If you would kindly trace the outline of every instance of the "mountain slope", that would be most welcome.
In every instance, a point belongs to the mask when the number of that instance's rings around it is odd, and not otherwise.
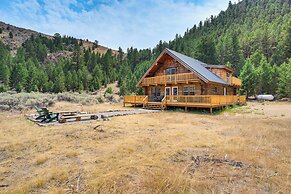
[[[24,42],[28,40],[32,35],[36,37],[40,35],[46,37],[53,40],[53,36],[48,35],[28,29],[17,27],[0,21],[0,28],[2,33],[0,33],[0,41],[1,41],[6,45],[8,45],[11,50],[11,52],[14,56],[16,53],[18,48],[20,48]],[[109,48],[106,47],[101,45],[96,45],[93,49],[95,53],[103,54],[102,55],[106,53]],[[93,47],[94,43],[88,40],[82,40],[83,45],[82,46],[87,49]],[[115,50],[111,49],[113,54],[116,55],[119,53]],[[63,55],[66,56],[68,55]]]
[[[291,22],[290,1],[286,0],[245,0],[235,4],[229,3],[227,10],[222,12],[217,16],[211,16],[203,22],[186,31],[183,37],[178,35],[174,40],[167,43],[161,41],[154,50],[156,54],[160,53],[165,46],[177,51],[201,60],[208,63],[218,64],[220,63],[225,64],[229,62],[234,65],[237,74],[239,74],[243,61],[258,49],[272,64],[280,64],[290,58],[290,43],[288,39],[288,28],[290,28]]]

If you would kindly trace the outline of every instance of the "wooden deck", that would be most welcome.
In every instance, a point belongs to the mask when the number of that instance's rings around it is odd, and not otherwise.
[[[159,109],[163,110],[167,108],[168,107],[184,107],[186,111],[189,107],[195,108],[209,108],[211,113],[213,108],[221,108],[232,105],[241,104],[246,104],[246,96],[225,95],[186,95],[168,96],[164,97],[161,102],[149,102],[148,100],[148,96],[143,95],[141,96],[124,96],[124,107],[126,104],[137,105],[141,105],[146,108],[151,108],[151,106],[155,108],[155,109],[158,107],[162,107]]]

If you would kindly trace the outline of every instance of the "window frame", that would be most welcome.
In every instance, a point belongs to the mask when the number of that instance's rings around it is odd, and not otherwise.
[[[176,67],[172,68],[174,67],[170,68],[167,68],[165,73],[167,74],[165,75],[170,75],[177,74],[177,68]]]

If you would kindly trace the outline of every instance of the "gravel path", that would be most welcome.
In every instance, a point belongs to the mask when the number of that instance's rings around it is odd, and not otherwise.
[[[98,117],[99,115],[101,116],[97,118],[102,118],[118,116],[130,115],[139,114],[151,113],[162,112],[159,110],[152,110],[142,109],[139,109],[135,110],[118,110],[103,112],[97,113]]]

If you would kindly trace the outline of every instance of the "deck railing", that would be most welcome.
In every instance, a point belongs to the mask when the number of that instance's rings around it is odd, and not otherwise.
[[[230,95],[225,95],[227,96],[221,95],[167,95],[161,100],[161,104],[162,108],[168,106],[175,106],[173,105],[186,106],[197,105],[201,106],[203,105],[211,107],[215,107],[231,105],[238,104],[246,104],[246,96]],[[139,105],[144,105],[148,103],[148,96],[144,95],[139,95],[141,96],[124,96],[124,104],[132,104],[136,105],[141,104]]]
[[[240,104],[244,104],[246,103],[246,99],[245,96],[226,95],[227,96],[219,95],[200,95],[194,96],[182,95],[178,95],[174,96],[173,95],[169,96],[166,96],[167,102],[167,104],[175,103],[179,103],[187,105],[188,104],[201,104],[220,105],[225,105]]]
[[[145,95],[138,95],[136,96],[124,96],[124,102],[128,103],[137,104],[145,104],[143,103],[148,101],[146,99],[149,97]]]
[[[205,95],[194,96],[182,95],[168,95],[167,97],[166,95],[167,102],[170,103],[172,102],[177,103],[177,102],[179,103],[183,103],[187,104],[188,103],[202,103],[209,104],[211,101],[211,96]]]
[[[241,86],[242,85],[242,81],[238,78],[233,76],[232,75],[231,84],[238,86]]]
[[[181,73],[183,74],[179,74],[165,75],[152,77],[144,78],[141,84],[143,86],[155,85],[162,84],[178,83],[185,82],[183,83],[199,81],[195,75],[193,74],[195,73]]]

